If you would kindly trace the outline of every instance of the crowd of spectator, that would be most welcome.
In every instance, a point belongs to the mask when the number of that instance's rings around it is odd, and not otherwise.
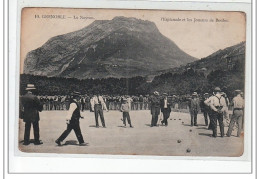
[[[108,110],[120,110],[123,99],[127,98],[131,105],[130,108],[132,110],[150,110],[151,106],[150,105],[150,95],[102,95],[103,97]],[[71,98],[70,95],[58,95],[56,96],[38,96],[43,105],[43,110],[68,110]],[[174,96],[168,96],[169,100],[170,100],[172,109],[177,111],[181,109],[188,109],[188,105],[187,98],[189,98],[190,97],[186,95],[180,96],[172,95]],[[82,95],[79,103],[81,110],[82,111],[86,110],[90,110],[91,106],[90,101],[93,96],[94,95],[89,95],[85,94],[87,95]]]

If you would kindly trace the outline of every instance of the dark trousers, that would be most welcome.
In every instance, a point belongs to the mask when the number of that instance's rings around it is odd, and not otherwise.
[[[66,110],[69,110],[69,104],[70,106],[69,102],[65,101],[67,102],[65,102]]]
[[[53,103],[51,103],[50,106],[50,110],[53,110]]]
[[[143,102],[140,102],[140,110],[144,109],[143,108]]]
[[[144,104],[144,110],[147,110],[148,108],[148,103],[146,101]]]
[[[208,129],[212,129],[213,131],[212,118],[212,113],[209,112],[208,114],[209,116],[209,124]]]
[[[163,111],[163,119],[162,123],[165,123],[166,127],[168,124],[168,119],[170,116],[170,112],[168,111]]]
[[[134,110],[135,104],[133,102],[131,105],[131,110]]]
[[[85,107],[85,103],[82,103],[81,106],[81,110],[84,111]]]
[[[30,138],[30,134],[31,124],[33,124],[34,138],[35,142],[39,141],[39,122],[37,121],[33,122],[25,122],[25,127],[24,138],[24,142],[29,142]]]
[[[206,111],[203,112],[205,123],[205,125],[208,126],[208,112]]]
[[[154,115],[156,114],[152,115],[151,127],[152,126],[157,126],[158,119],[158,115]]]
[[[88,102],[86,102],[85,107],[86,105],[86,110],[89,110],[90,108],[90,103]]]
[[[213,136],[216,137],[217,135],[217,122],[219,122],[220,131],[222,138],[224,135],[224,129],[223,118],[223,114],[221,113],[216,112],[212,112],[212,122],[211,120],[212,124]]]
[[[67,124],[67,128],[57,140],[60,141],[62,141],[70,134],[71,130],[74,130],[76,136],[79,142],[80,143],[84,143],[83,137],[81,133],[81,129],[80,128],[79,123],[76,123],[72,124]]]
[[[136,102],[134,102],[134,110],[138,110],[138,103]]]
[[[46,106],[46,110],[50,110],[50,106],[49,103],[46,103],[45,106]]]
[[[123,112],[123,122],[126,126],[126,118],[127,120],[129,125],[131,126],[131,121],[130,117],[129,112]]]
[[[102,105],[98,104],[97,103],[94,107],[94,111],[95,115],[96,126],[99,126],[98,117],[99,114],[100,116],[101,122],[103,127],[105,127],[105,122],[103,112]]]
[[[198,111],[196,110],[192,110],[190,111],[191,119],[191,126],[196,125],[197,125],[197,117]]]
[[[54,102],[54,110],[57,110],[57,102]]]

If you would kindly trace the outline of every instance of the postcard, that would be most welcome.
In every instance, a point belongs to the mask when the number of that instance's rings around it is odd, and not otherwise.
[[[117,9],[36,8],[28,7],[22,9],[21,20],[20,63],[20,84],[18,144],[19,150],[26,153],[92,154],[121,155],[168,156],[233,157],[241,157],[244,152],[244,135],[248,133],[245,127],[248,120],[244,114],[246,96],[245,95],[246,13],[236,11],[200,11]]]

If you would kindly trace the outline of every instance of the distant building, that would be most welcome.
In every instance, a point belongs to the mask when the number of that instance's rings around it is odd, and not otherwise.
[[[227,67],[228,70],[232,70],[236,67],[241,68],[239,67],[243,68],[244,66],[245,58],[245,54],[243,53],[242,53],[235,55],[231,55],[226,57]]]
[[[146,81],[147,83],[151,83],[153,80],[155,76],[156,75],[150,75],[146,76]]]

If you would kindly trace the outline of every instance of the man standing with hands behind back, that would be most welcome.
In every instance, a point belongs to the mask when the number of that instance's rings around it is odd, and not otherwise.
[[[29,145],[30,143],[30,134],[31,124],[33,124],[34,136],[34,143],[35,145],[39,145],[43,144],[39,139],[39,119],[40,121],[39,112],[41,112],[43,109],[43,105],[40,101],[33,93],[36,89],[34,85],[35,84],[28,84],[26,90],[27,92],[28,93],[21,97],[21,103],[23,110],[22,114],[23,113],[22,117],[25,124],[24,140],[23,145]]]
[[[217,122],[219,122],[220,131],[221,135],[221,137],[224,137],[224,129],[223,118],[224,108],[223,108],[226,104],[225,99],[221,94],[221,89],[218,87],[217,86],[214,90],[214,96],[210,98],[210,107],[212,110],[212,123],[213,133],[212,137],[217,137]]]

